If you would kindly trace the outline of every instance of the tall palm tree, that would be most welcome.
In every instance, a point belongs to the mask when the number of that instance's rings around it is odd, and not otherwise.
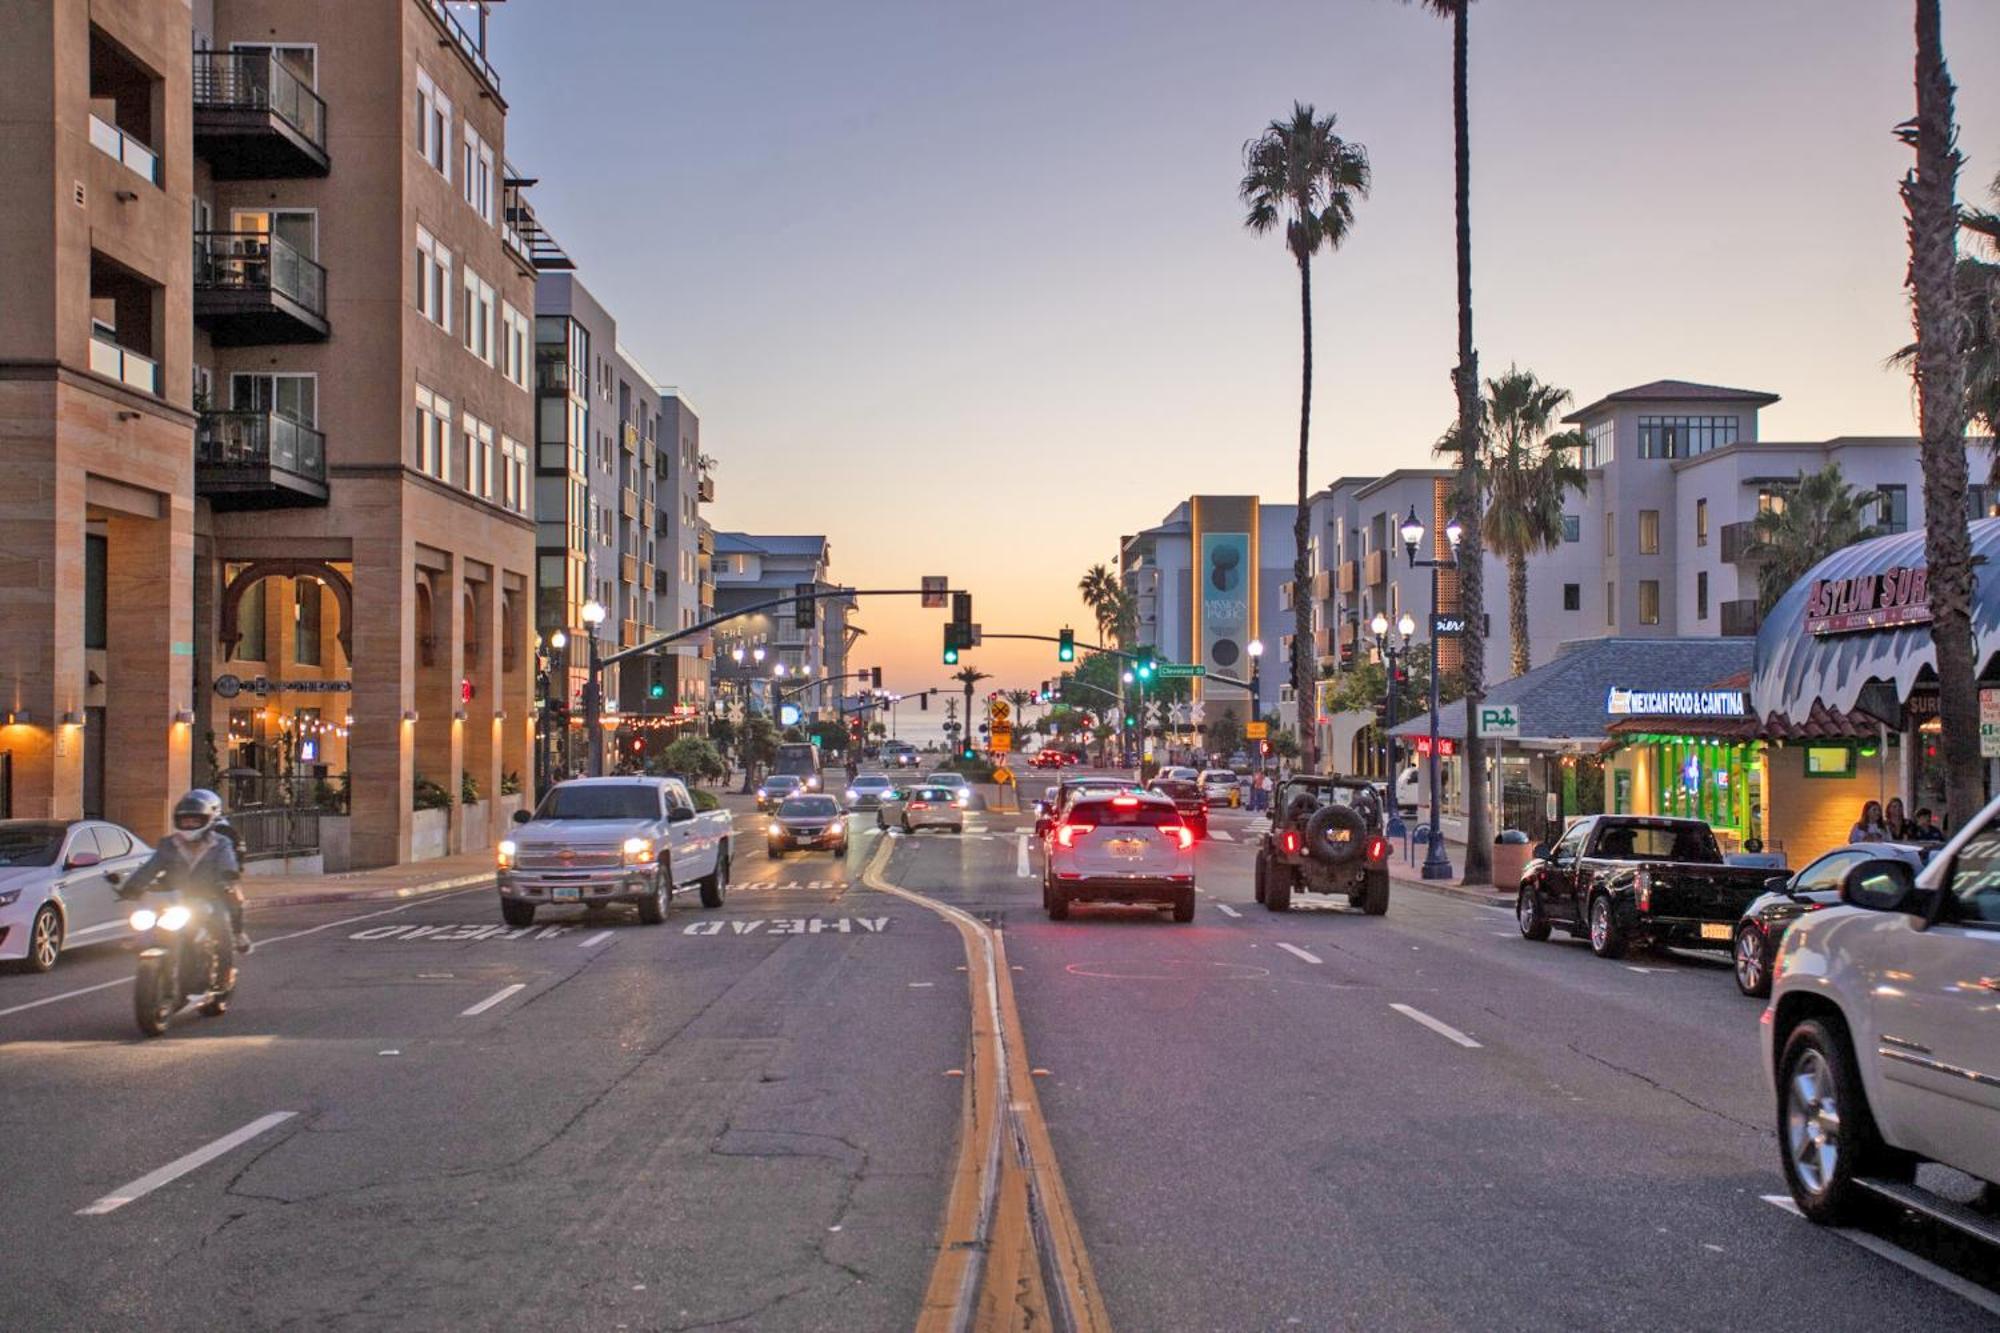
[[[1320,250],[1337,250],[1353,229],[1355,202],[1368,194],[1371,171],[1364,146],[1343,140],[1335,131],[1336,115],[1318,116],[1312,106],[1296,102],[1289,120],[1273,120],[1262,135],[1244,145],[1245,171],[1238,194],[1248,209],[1244,225],[1259,235],[1283,227],[1285,242],[1299,269],[1302,330],[1302,381],[1297,469],[1297,502],[1293,580],[1294,630],[1290,668],[1295,694],[1304,771],[1313,771],[1317,709],[1316,664],[1312,638],[1312,601],[1307,595],[1310,520],[1309,448],[1312,364],[1311,260]]]
[[[1963,323],[1955,278],[1958,216],[1955,182],[1961,158],[1955,147],[1954,90],[1944,57],[1939,0],[1915,0],[1915,54],[1916,116],[1898,128],[1899,137],[1915,149],[1916,165],[1901,183],[1910,249],[1907,283],[1912,289],[1917,349],[1915,376],[1919,407],[1931,628],[1938,683],[1949,820],[1956,829],[1977,814],[1982,789],[1971,609],[1972,569],[1965,500],[1967,477],[1964,436],[1967,414]]]
[[[1483,532],[1486,543],[1507,562],[1512,675],[1521,676],[1532,668],[1527,568],[1530,556],[1559,548],[1563,540],[1564,503],[1569,491],[1583,492],[1588,481],[1575,459],[1588,440],[1578,431],[1549,433],[1557,413],[1572,399],[1569,391],[1542,382],[1532,371],[1512,367],[1502,376],[1488,380],[1482,418],[1483,448],[1478,470],[1485,486]],[[1462,452],[1456,427],[1439,442],[1439,452],[1455,456]]]
[[[1768,613],[1787,589],[1828,554],[1877,534],[1868,511],[1881,499],[1877,491],[1855,493],[1846,480],[1838,463],[1831,462],[1812,474],[1801,472],[1794,483],[1783,491],[1783,502],[1760,511],[1752,521],[1749,555],[1759,560],[1759,613]]]
[[[965,701],[962,738],[962,746],[971,744],[976,727],[972,720],[974,687],[978,682],[990,678],[990,673],[984,673],[968,663],[952,674],[952,679],[962,683]]]
[[[1108,636],[1112,630],[1111,610],[1123,590],[1119,581],[1106,565],[1100,563],[1092,566],[1080,580],[1078,588],[1084,603],[1092,612],[1101,638]]]
[[[1473,336],[1469,194],[1468,11],[1471,0],[1404,0],[1452,22],[1458,360],[1453,375],[1457,396],[1461,457],[1457,493],[1458,515],[1465,533],[1458,557],[1460,601],[1467,620],[1461,648],[1466,714],[1465,766],[1474,779],[1467,783],[1467,837],[1464,882],[1482,885],[1491,881],[1491,833],[1487,786],[1483,783],[1485,743],[1476,726],[1477,710],[1484,697],[1484,659],[1483,514],[1479,507],[1485,490],[1477,473],[1480,455],[1479,375]]]
[[[1959,229],[1974,240],[1974,251],[1960,255],[1953,271],[1960,311],[1968,425],[1980,428],[1989,438],[2000,437],[2000,174],[1989,186],[1995,209],[1961,208]],[[1890,360],[1914,371],[1919,348],[1913,342],[1898,351]],[[1995,449],[1989,463],[1988,483],[2000,484],[2000,448]]]

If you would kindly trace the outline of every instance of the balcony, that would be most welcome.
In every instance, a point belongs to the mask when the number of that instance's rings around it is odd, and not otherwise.
[[[159,368],[157,362],[106,337],[102,331],[93,331],[89,346],[89,367],[94,373],[117,381],[147,394],[157,396],[160,391]]]
[[[700,503],[713,503],[716,495],[715,481],[712,474],[704,472],[700,475],[697,485],[697,498]]]
[[[1376,587],[1387,582],[1388,575],[1387,550],[1376,550],[1367,555],[1365,561],[1364,581],[1367,586]]]
[[[1721,558],[1724,563],[1738,564],[1758,559],[1753,522],[1746,520],[1723,525],[1720,534],[1721,541],[1720,550]]]
[[[216,179],[231,180],[327,176],[330,165],[325,145],[325,105],[322,99],[270,51],[196,51],[193,58],[194,143]]]
[[[636,647],[640,641],[640,623],[634,619],[623,619],[621,623],[620,647]]]
[[[1357,560],[1350,559],[1341,563],[1338,567],[1338,591],[1342,594],[1352,594],[1358,590],[1359,578],[1359,564]]]
[[[636,520],[639,512],[639,502],[636,492],[630,487],[621,487],[621,512],[624,518],[630,520]]]
[[[1754,636],[1760,628],[1762,618],[1755,598],[1726,601],[1720,604],[1721,635],[1740,637]]]
[[[1332,596],[1333,577],[1330,571],[1321,571],[1313,576],[1311,584],[1313,598],[1317,602],[1323,602]]]
[[[214,345],[228,347],[325,341],[331,332],[326,316],[325,269],[280,238],[263,232],[195,232],[194,259],[194,319],[209,332]]]
[[[713,555],[714,549],[714,533],[712,528],[704,523],[699,530],[697,540],[698,550],[703,554]]]
[[[635,585],[638,577],[638,562],[635,556],[627,554],[620,557],[621,563],[621,578],[623,583],[629,587]]]
[[[102,119],[92,113],[89,117],[89,141],[102,152],[119,162],[151,184],[161,184],[159,156],[135,136]]]
[[[502,209],[501,236],[508,253],[527,275],[545,271],[572,271],[576,265],[539,223],[526,197],[526,191],[538,183],[537,179],[520,176],[511,163],[502,163]]]
[[[712,576],[705,573],[699,583],[699,604],[705,610],[713,610],[715,603],[715,584]]]
[[[209,411],[201,414],[195,440],[196,492],[219,510],[241,510],[327,504],[328,497],[323,433],[280,413],[264,411]]]

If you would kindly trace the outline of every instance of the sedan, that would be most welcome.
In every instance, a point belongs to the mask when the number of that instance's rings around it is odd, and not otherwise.
[[[971,785],[963,774],[945,771],[932,774],[923,779],[924,786],[948,789],[952,794],[960,810],[970,807],[973,795]]]
[[[146,861],[152,850],[119,825],[101,821],[0,820],[0,960],[15,960],[24,969],[41,973],[52,969],[63,949],[120,938],[128,931],[128,915],[116,894],[117,884]]]
[[[1149,785],[1148,790],[1168,798],[1173,802],[1183,821],[1199,841],[1208,837],[1209,804],[1200,787],[1193,781],[1158,778]]]
[[[761,811],[780,805],[789,797],[804,790],[804,780],[796,775],[776,774],[769,776],[760,783],[755,792],[757,809]]]
[[[1787,927],[1804,915],[1839,904],[1841,887],[1850,869],[1872,860],[1892,859],[1908,863],[1913,872],[1923,867],[1942,844],[1872,843],[1845,846],[1826,853],[1790,877],[1775,875],[1768,883],[1769,891],[1749,904],[1736,925],[1731,947],[1736,981],[1742,993],[1755,999],[1769,996],[1772,982],[1772,966]]]
[[[883,772],[860,773],[849,785],[845,794],[847,807],[851,810],[876,809],[894,788],[894,781]]]
[[[948,829],[955,833],[964,833],[963,809],[956,793],[945,787],[925,784],[911,789],[901,806],[899,818],[903,831],[912,834],[924,828]]]
[[[1205,798],[1213,804],[1223,804],[1233,807],[1239,804],[1241,799],[1241,785],[1236,774],[1228,769],[1211,769],[1200,773],[1199,784]]]
[[[829,850],[836,856],[844,856],[848,846],[848,833],[845,818],[837,801],[832,796],[816,794],[800,794],[785,800],[775,812],[767,828],[767,854],[773,859],[779,859],[790,850]]]

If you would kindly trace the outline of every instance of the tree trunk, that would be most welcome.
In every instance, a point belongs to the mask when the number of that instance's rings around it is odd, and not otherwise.
[[[1971,606],[1973,575],[1966,511],[1965,404],[1961,317],[1954,278],[1957,220],[1955,185],[1960,158],[1954,146],[1954,91],[1944,59],[1939,0],[1916,0],[1916,169],[1904,178],[1901,191],[1907,211],[1917,348],[1916,369],[1926,516],[1926,559],[1946,775],[1948,822],[1954,833],[1973,818],[1983,803]]]
[[[1300,772],[1317,772],[1317,662],[1312,635],[1313,628],[1312,603],[1308,587],[1308,546],[1310,534],[1309,432],[1312,377],[1312,327],[1309,259],[1300,259],[1303,358],[1301,410],[1297,474],[1297,504],[1294,529],[1295,545],[1292,590],[1294,621],[1291,668],[1300,751]],[[1258,715],[1253,699],[1252,720]]]
[[[1531,669],[1531,656],[1529,640],[1528,583],[1526,554],[1519,551],[1508,554],[1509,588],[1509,617],[1511,640],[1511,674],[1517,677],[1525,674]]]
[[[1485,773],[1485,745],[1476,730],[1477,710],[1484,697],[1483,487],[1479,476],[1480,430],[1477,356],[1473,341],[1469,196],[1469,165],[1467,0],[1456,0],[1453,22],[1453,74],[1458,342],[1456,380],[1462,450],[1458,517],[1465,530],[1458,557],[1461,608],[1466,620],[1461,644],[1466,713],[1465,755],[1467,822],[1464,883],[1485,884],[1491,882],[1491,822]]]

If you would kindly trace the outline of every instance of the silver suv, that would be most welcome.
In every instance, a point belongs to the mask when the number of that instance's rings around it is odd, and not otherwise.
[[[1048,838],[1044,901],[1050,919],[1066,920],[1073,901],[1145,903],[1172,907],[1176,922],[1192,922],[1195,908],[1195,838],[1171,799],[1152,793],[1090,793],[1072,799]]]

